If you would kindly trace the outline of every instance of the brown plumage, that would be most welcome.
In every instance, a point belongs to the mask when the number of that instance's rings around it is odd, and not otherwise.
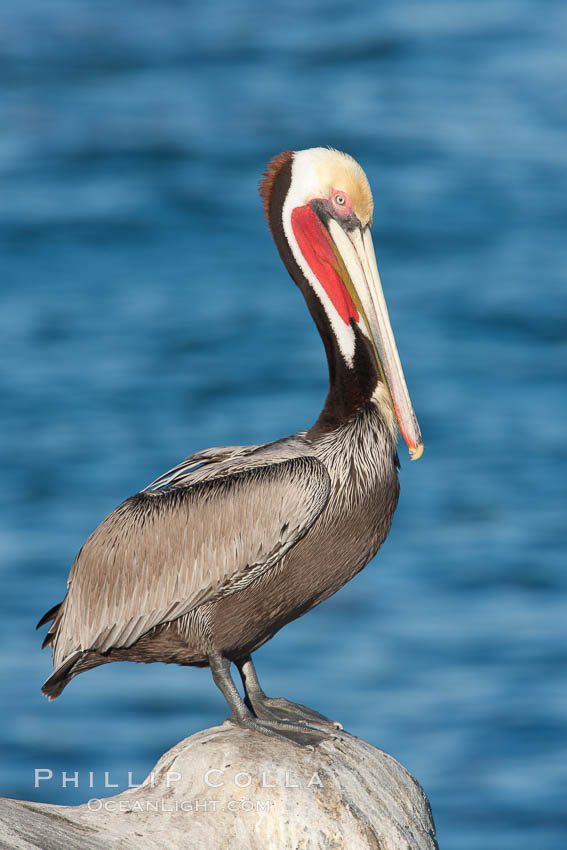
[[[263,207],[267,222],[271,230],[270,206],[273,193],[274,184],[278,176],[284,167],[289,165],[293,158],[293,151],[285,151],[272,158],[266,167],[264,174],[259,186],[259,192],[263,202]]]
[[[325,407],[314,428],[268,445],[211,449],[196,453],[112,512],[84,543],[73,564],[64,601],[46,614],[38,625],[54,620],[44,641],[53,648],[54,671],[41,690],[55,699],[74,676],[92,667],[118,660],[208,666],[228,701],[235,721],[268,734],[284,734],[302,742],[318,740],[324,733],[324,717],[286,701],[270,701],[261,691],[249,655],[284,625],[336,592],[373,557],[388,533],[398,497],[396,441],[397,431],[390,395],[383,380],[379,354],[363,302],[349,323],[339,316],[346,293],[361,273],[353,259],[334,267],[327,229],[333,233],[332,218],[349,234],[358,218],[356,197],[368,207],[368,183],[347,194],[345,171],[353,163],[349,177],[352,187],[364,172],[350,158],[328,150],[281,153],[268,166],[261,189],[269,225],[285,265],[302,291],[323,338],[329,363],[330,388]],[[230,662],[238,664],[247,693],[247,707],[238,696],[229,672]],[[304,233],[311,234],[323,263],[310,259],[310,246],[303,245]],[[297,214],[304,217],[297,240],[293,226]],[[366,234],[371,211],[366,210],[366,224],[355,224]],[[414,439],[409,450],[419,451],[420,442]],[[335,268],[342,270],[343,284],[336,278]],[[334,173],[340,175],[341,185],[333,185]]]

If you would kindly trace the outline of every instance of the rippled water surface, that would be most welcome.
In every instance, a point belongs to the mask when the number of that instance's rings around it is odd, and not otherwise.
[[[389,539],[374,562],[334,598],[286,628],[256,655],[265,690],[312,705],[400,759],[422,783],[433,805],[441,846],[458,850],[549,850],[567,846],[565,571],[567,296],[566,5],[522,0],[359,3],[314,2],[202,4],[20,0],[0,6],[0,395],[2,402],[0,546],[2,578],[1,616],[2,794],[70,804],[104,793],[104,770],[118,786],[141,780],[161,753],[183,736],[224,719],[227,706],[205,670],[112,664],[76,679],[57,702],[48,704],[38,691],[51,666],[33,626],[42,613],[62,598],[71,561],[86,536],[110,509],[190,452],[209,445],[267,441],[313,423],[326,392],[326,366],[320,341],[299,294],[281,265],[262,218],[256,185],[266,160],[280,150],[327,144],[349,151],[364,165],[374,190],[376,248],[394,328],[427,449],[420,463],[410,464],[402,450],[402,496]],[[33,789],[33,768],[52,768],[55,779]],[[79,771],[80,788],[62,788],[61,771]]]

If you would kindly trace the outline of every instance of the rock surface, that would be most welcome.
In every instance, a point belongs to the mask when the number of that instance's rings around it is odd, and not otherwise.
[[[189,847],[196,850],[354,850],[432,850],[438,847],[428,800],[418,782],[391,756],[344,732],[312,749],[298,747],[284,740],[265,737],[227,723],[189,736],[166,753],[143,784],[113,797],[94,800],[75,808],[0,799],[0,847],[12,850],[135,850],[178,850]]]

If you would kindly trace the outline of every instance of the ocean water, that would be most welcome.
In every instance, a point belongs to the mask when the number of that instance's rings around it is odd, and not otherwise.
[[[22,0],[0,7],[0,393],[1,745],[0,794],[27,799],[73,804],[107,793],[143,778],[163,751],[184,736],[224,720],[227,709],[207,670],[113,664],[77,678],[54,704],[39,694],[51,662],[33,625],[62,596],[73,557],[87,535],[118,503],[199,447],[268,441],[312,424],[327,392],[323,348],[300,295],[282,267],[262,217],[256,186],[266,161],[278,151],[324,144],[348,151],[363,164],[374,190],[376,251],[405,373],[425,439],[425,456],[414,465],[400,446],[402,495],[390,537],[375,560],[334,598],[282,631],[255,656],[265,690],[313,706],[396,757],[422,782],[432,806],[444,850],[556,850],[567,845],[567,696],[565,507],[567,492],[567,286],[566,5],[552,0],[477,0],[349,4],[318,0],[265,3],[90,2]],[[34,788],[34,769],[52,770],[53,777]],[[79,779],[63,787],[63,770]]]

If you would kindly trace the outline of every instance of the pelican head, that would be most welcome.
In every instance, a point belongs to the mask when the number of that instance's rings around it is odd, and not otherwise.
[[[357,363],[357,346],[363,336],[370,345],[376,367],[377,382],[388,388],[387,396],[412,459],[419,459],[424,449],[419,427],[410,399],[389,318],[376,261],[371,234],[373,199],[367,177],[358,163],[347,154],[329,148],[313,148],[279,154],[269,163],[260,188],[269,225],[283,260],[294,279],[306,294],[306,286],[316,297],[324,313],[347,370],[355,370]]]

